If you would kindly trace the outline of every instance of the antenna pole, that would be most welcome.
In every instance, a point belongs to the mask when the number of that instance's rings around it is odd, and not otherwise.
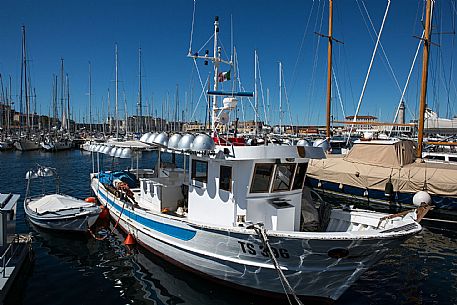
[[[215,92],[216,91],[218,90],[218,79],[220,60],[220,51],[218,47],[218,43],[219,23],[219,17],[217,16],[215,17],[214,26],[214,47],[213,51],[214,61],[214,84],[213,88]],[[211,124],[211,128],[213,132],[214,132],[216,128],[217,110],[217,97],[215,94],[213,97],[212,113]]]

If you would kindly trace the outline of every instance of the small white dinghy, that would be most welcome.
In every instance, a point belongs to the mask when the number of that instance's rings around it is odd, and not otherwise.
[[[66,195],[59,193],[59,179],[55,169],[39,166],[37,171],[27,171],[26,178],[28,181],[25,201],[24,202],[24,209],[27,216],[32,223],[37,226],[42,228],[55,230],[79,232],[87,232],[90,227],[94,224],[97,219],[101,209],[95,204]],[[30,196],[31,192],[34,190],[31,184],[32,179],[49,177],[54,175],[56,182],[56,192],[52,194],[44,194],[44,188],[40,196]]]

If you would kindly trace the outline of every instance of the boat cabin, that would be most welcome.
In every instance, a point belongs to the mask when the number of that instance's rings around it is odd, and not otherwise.
[[[302,190],[311,151],[323,151],[312,147],[267,145],[263,146],[216,146],[212,151],[189,151],[183,154],[167,149],[162,149],[160,155],[168,152],[171,156],[171,162],[163,162],[160,156],[155,170],[157,174],[155,178],[139,178],[140,188],[139,205],[155,212],[175,212],[195,222],[224,226],[242,226],[246,223],[253,223],[262,222],[267,229],[280,230],[299,230]],[[179,155],[184,159],[180,162],[175,161]],[[175,165],[181,163],[181,168]]]

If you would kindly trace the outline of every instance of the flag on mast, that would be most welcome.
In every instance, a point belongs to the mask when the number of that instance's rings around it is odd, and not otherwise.
[[[218,75],[218,82],[223,82],[229,80],[230,80],[230,70],[226,72],[220,72]]]

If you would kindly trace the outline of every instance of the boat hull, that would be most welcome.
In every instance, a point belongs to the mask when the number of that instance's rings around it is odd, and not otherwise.
[[[37,142],[30,140],[20,140],[15,142],[14,141],[14,145],[17,150],[22,151],[29,151],[36,150],[40,149],[40,144]]]
[[[89,228],[95,223],[100,213],[100,208],[95,206],[84,211],[79,209],[73,209],[63,212],[67,215],[58,216],[54,213],[40,215],[28,208],[27,199],[24,203],[24,210],[30,222],[38,227],[50,230],[54,230],[72,232],[88,232]]]
[[[284,289],[281,283],[280,277],[260,239],[253,230],[209,226],[193,223],[182,218],[148,212],[142,209],[133,208],[109,192],[93,178],[92,187],[100,202],[107,207],[112,218],[128,233],[132,233],[138,242],[146,248],[172,262],[187,269],[233,286],[239,286],[269,294],[284,294]],[[406,235],[402,238],[338,239],[325,239],[320,233],[309,233],[310,237],[298,237],[293,234],[276,234],[269,232],[268,237],[273,252],[285,276],[299,297],[337,300],[349,286],[359,278],[361,274],[385,255],[391,247],[395,247],[411,235]],[[328,255],[332,249],[345,249],[351,254],[344,259],[333,258]]]

